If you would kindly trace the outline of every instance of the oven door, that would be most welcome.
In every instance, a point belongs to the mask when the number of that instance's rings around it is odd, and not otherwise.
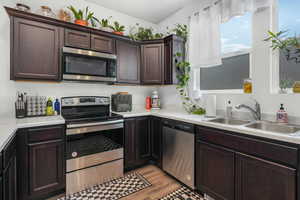
[[[85,126],[79,127],[77,126],[82,126],[77,124],[73,125],[67,125],[67,149],[66,153],[67,165],[67,172],[71,172],[89,167],[100,165],[105,163],[118,160],[123,159],[123,147],[124,141],[123,124],[123,120],[117,120],[106,122],[85,124]]]
[[[102,53],[91,51],[65,47],[63,49],[63,79],[66,80],[90,81],[112,82],[116,82],[116,55]]]

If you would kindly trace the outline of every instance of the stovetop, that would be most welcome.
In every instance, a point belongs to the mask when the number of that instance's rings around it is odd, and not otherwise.
[[[109,113],[109,115],[90,116],[82,117],[75,116],[69,117],[71,116],[65,117],[66,124],[81,124],[88,123],[103,122],[116,120],[123,119],[123,116],[118,114],[113,113]]]

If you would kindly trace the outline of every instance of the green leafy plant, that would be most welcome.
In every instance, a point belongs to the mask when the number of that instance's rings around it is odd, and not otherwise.
[[[188,34],[188,26],[184,24],[176,24],[175,28],[172,30],[176,35],[183,38],[185,42],[186,40],[187,42]]]
[[[130,32],[129,37],[134,40],[149,40],[160,39],[164,37],[165,36],[161,33],[154,33],[154,32],[153,28],[151,28],[139,27],[139,24],[136,24],[136,27],[133,27]]]
[[[97,27],[96,26],[97,21],[99,24],[99,20],[95,17],[94,16],[94,12],[90,11],[89,12],[89,7],[87,7],[83,10],[79,9],[78,10],[72,6],[69,6],[68,8],[73,14],[76,20],[83,20],[88,22],[90,21],[93,27]]]
[[[106,19],[100,19],[102,20],[98,23],[102,26],[100,27],[111,27],[110,24],[109,20],[112,18],[110,17]]]
[[[115,21],[113,24],[113,26],[109,26],[116,32],[124,32],[125,30],[125,26],[119,24],[119,22]]]
[[[271,41],[272,44],[271,47],[273,50],[277,50],[277,49],[281,50],[285,53],[287,60],[293,60],[297,63],[300,63],[300,38],[296,36],[287,38],[285,34],[288,31],[281,31],[277,33],[276,33],[269,31],[268,32],[269,37],[264,40],[265,41]]]
[[[177,53],[174,55],[176,60],[178,61],[176,65],[177,77],[178,81],[177,90],[178,90],[182,100],[182,103],[186,111],[189,113],[200,115],[204,115],[206,113],[205,109],[199,106],[192,102],[191,98],[189,97],[188,88],[189,83],[190,79],[190,72],[191,70],[190,63],[184,60],[184,55],[181,53]]]

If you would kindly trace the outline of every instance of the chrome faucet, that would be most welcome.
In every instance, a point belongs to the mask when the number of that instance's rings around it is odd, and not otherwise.
[[[239,109],[244,108],[250,111],[252,114],[255,120],[261,120],[261,108],[259,103],[255,100],[254,99],[255,103],[255,109],[251,108],[251,107],[244,104],[241,104],[234,107],[237,109]]]

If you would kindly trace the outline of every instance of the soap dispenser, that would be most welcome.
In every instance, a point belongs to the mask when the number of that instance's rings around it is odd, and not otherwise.
[[[284,104],[281,104],[281,106],[278,112],[277,113],[277,122],[280,123],[288,123],[288,114],[285,110],[284,108]]]
[[[228,119],[232,119],[232,114],[233,110],[231,101],[230,100],[227,102],[226,109],[226,118]]]

